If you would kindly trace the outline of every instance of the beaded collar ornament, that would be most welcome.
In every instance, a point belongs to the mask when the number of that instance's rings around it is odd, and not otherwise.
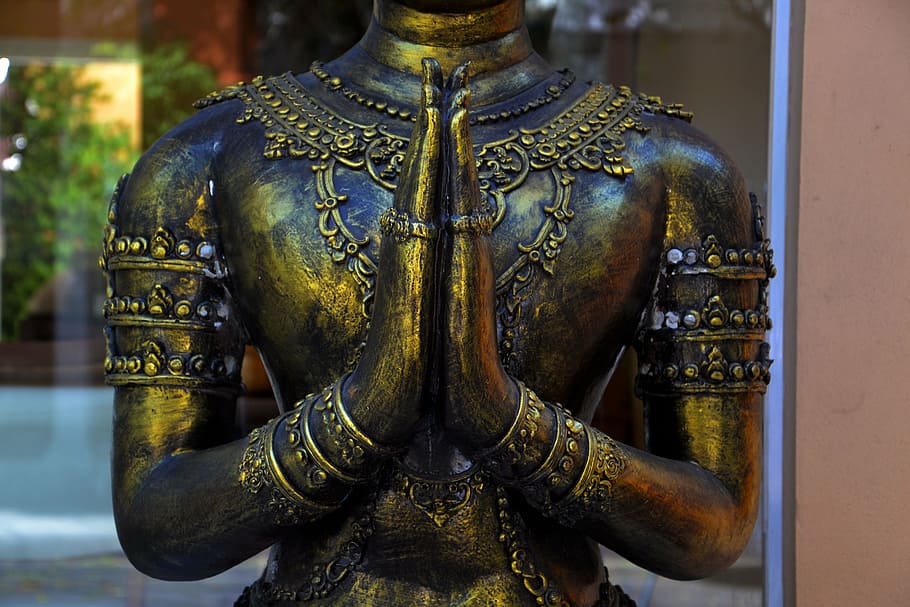
[[[391,104],[385,100],[374,99],[345,85],[340,77],[331,75],[326,69],[323,62],[315,61],[310,65],[310,70],[322,83],[329,90],[339,94],[352,101],[369,109],[386,114],[396,119],[414,122],[416,118],[414,111]],[[559,76],[557,83],[548,85],[539,96],[521,105],[498,112],[484,113],[472,113],[470,119],[470,125],[477,125],[504,120],[520,116],[556,100],[574,83],[576,78],[573,72],[567,68],[556,72],[552,78]]]

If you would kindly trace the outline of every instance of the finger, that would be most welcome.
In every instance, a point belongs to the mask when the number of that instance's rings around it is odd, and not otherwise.
[[[443,88],[443,79],[441,66],[437,60],[431,57],[426,57],[422,59],[423,80],[423,85],[431,84],[441,91]]]
[[[441,69],[437,61],[430,59],[423,59],[423,80],[418,115],[403,165],[395,198],[395,208],[408,212],[421,221],[433,221],[438,213],[435,208],[438,195],[437,181],[439,160],[441,151],[441,133],[442,125],[441,112],[442,94],[438,83],[442,80]]]
[[[470,96],[468,89],[460,89],[451,96],[451,111],[447,134],[449,166],[449,195],[451,202],[450,213],[454,215],[469,215],[476,211],[482,211],[481,197],[470,131],[470,119],[467,107]]]
[[[466,87],[468,80],[469,69],[471,65],[471,61],[467,61],[454,68],[450,75],[445,89],[450,93]]]
[[[453,119],[456,112],[461,109],[467,111],[469,107],[471,94],[470,89],[462,87],[449,92],[447,114],[450,118],[450,122]]]

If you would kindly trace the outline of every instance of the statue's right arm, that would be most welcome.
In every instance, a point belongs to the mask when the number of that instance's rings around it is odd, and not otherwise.
[[[226,288],[220,242],[211,212],[212,200],[206,170],[208,164],[203,147],[178,130],[155,145],[138,163],[132,175],[121,180],[111,204],[102,260],[108,280],[107,327],[108,351],[105,363],[108,382],[115,387],[112,471],[114,511],[121,545],[138,569],[160,578],[185,579],[211,575],[263,549],[272,541],[279,526],[262,505],[265,496],[248,493],[236,480],[246,440],[238,440],[233,424],[243,350],[243,333]]]
[[[384,238],[381,250],[384,266],[377,278],[374,324],[387,330],[371,332],[359,363],[352,373],[243,438],[233,427],[245,333],[231,300],[227,270],[212,209],[218,203],[211,169],[216,148],[210,130],[184,125],[163,138],[139,161],[131,176],[122,181],[112,200],[102,262],[108,279],[106,380],[115,387],[114,440],[112,463],[114,513],[121,544],[133,564],[144,573],[163,579],[198,579],[221,572],[273,544],[289,526],[299,529],[340,506],[355,487],[373,477],[382,461],[406,442],[420,416],[422,393],[413,386],[425,384],[428,374],[435,245],[432,240],[440,134],[438,66],[428,66],[423,108],[414,132],[423,135],[408,153],[395,205],[409,222],[386,218],[385,230],[422,229],[420,238]]]

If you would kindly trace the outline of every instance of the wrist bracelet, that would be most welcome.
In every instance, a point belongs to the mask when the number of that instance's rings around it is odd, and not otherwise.
[[[476,455],[479,459],[486,458],[497,458],[506,452],[509,448],[510,443],[514,441],[519,435],[521,431],[522,425],[526,418],[528,413],[530,396],[529,391],[523,382],[516,380],[516,384],[519,391],[519,400],[516,413],[508,430],[498,442],[493,446],[479,451]]]
[[[343,398],[343,388],[349,374],[345,374],[332,385],[324,389],[321,394],[307,401],[305,411],[301,411],[298,422],[301,437],[310,455],[327,474],[344,483],[351,484],[362,483],[372,478],[381,464],[381,460],[401,453],[402,449],[382,444],[372,439],[359,429],[347,410]]]
[[[431,239],[435,237],[437,233],[436,227],[428,223],[412,219],[408,212],[403,211],[390,207],[380,216],[379,220],[381,231],[391,235],[399,242],[403,242],[412,237],[426,239]]]
[[[609,511],[611,503],[613,484],[621,475],[625,469],[626,461],[624,454],[613,440],[602,433],[585,426],[588,445],[584,468],[576,483],[565,497],[554,505],[555,516],[564,524],[573,525],[589,514],[601,514]]]
[[[321,503],[302,494],[289,483],[278,463],[274,451],[274,432],[281,421],[280,417],[270,421],[264,426],[253,430],[250,434],[239,467],[239,482],[248,493],[256,495],[265,490],[269,499],[264,508],[276,516],[277,522],[282,525],[293,525],[336,509],[341,503]]]
[[[518,483],[524,485],[531,485],[541,481],[546,480],[546,485],[549,485],[550,477],[559,462],[560,457],[566,450],[567,427],[565,421],[565,413],[561,407],[557,406],[550,407],[554,415],[554,423],[555,437],[551,444],[550,450],[541,464],[534,470],[526,476],[517,480]]]
[[[524,494],[528,501],[537,507],[540,512],[548,516],[554,516],[554,495],[558,495],[570,488],[572,471],[581,464],[579,442],[585,431],[585,426],[574,418],[558,403],[549,404],[545,406],[554,414],[553,429],[549,452],[538,467],[526,476],[516,479],[515,483]]]
[[[386,458],[401,454],[403,448],[384,445],[372,439],[358,427],[345,406],[343,399],[343,386],[352,373],[348,372],[335,382],[332,391],[332,396],[327,408],[333,409],[342,428],[351,442],[363,450],[377,456]]]
[[[311,418],[314,412],[318,413],[326,410],[325,401],[316,400],[301,416],[302,436],[306,449],[317,465],[334,478],[346,484],[356,484],[364,482],[369,479],[370,475],[359,475],[343,470],[326,456],[316,439],[312,428]],[[338,440],[334,440],[335,455],[344,460],[349,468],[360,468],[364,463],[365,453],[355,445],[348,448]],[[327,422],[324,414],[320,428],[325,438],[331,438],[332,429]],[[341,430],[340,425],[338,429],[340,434]]]

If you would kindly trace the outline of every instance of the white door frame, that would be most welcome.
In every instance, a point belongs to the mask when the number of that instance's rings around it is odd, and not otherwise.
[[[775,372],[765,400],[764,443],[764,602],[767,607],[792,607],[795,603],[794,519],[795,505],[794,463],[795,443],[795,401],[796,243],[798,218],[799,166],[804,0],[775,0],[773,4],[768,192],[769,198],[768,221],[778,274],[771,286],[770,300],[772,327],[769,337]]]

